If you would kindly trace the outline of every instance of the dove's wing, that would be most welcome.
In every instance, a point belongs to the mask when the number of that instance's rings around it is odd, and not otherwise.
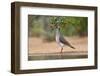
[[[74,49],[76,49],[67,41],[66,41],[64,37],[60,34],[60,39],[59,37],[60,42]]]

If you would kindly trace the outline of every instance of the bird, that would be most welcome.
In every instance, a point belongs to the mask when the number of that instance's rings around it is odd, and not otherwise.
[[[73,49],[74,49],[76,48],[72,46],[63,36],[60,31],[60,26],[56,25],[55,32],[56,32],[56,36],[55,37],[56,41],[61,48],[60,54],[61,53],[63,52],[63,49],[64,45],[68,46]]]

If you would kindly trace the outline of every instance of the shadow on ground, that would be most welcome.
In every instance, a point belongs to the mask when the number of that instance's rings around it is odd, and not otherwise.
[[[28,59],[29,61],[32,60],[49,60],[62,59],[75,59],[88,58],[87,52],[85,51],[81,51],[77,52],[69,51],[71,52],[67,52],[59,53],[61,52],[49,53],[34,53],[29,55]]]

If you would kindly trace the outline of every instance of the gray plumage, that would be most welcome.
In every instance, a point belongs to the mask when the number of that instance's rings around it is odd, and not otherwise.
[[[61,33],[60,32],[60,28],[57,27],[56,30],[56,41],[61,47],[61,53],[65,44],[66,45],[74,49],[76,49],[66,40],[65,39]]]
[[[76,49],[66,40],[65,39],[60,33],[60,39],[59,37],[60,42],[74,49]]]

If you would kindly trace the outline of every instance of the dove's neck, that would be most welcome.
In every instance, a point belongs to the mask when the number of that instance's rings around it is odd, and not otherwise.
[[[57,43],[61,42],[59,41],[60,35],[60,31],[57,27],[56,30],[56,39]]]
[[[57,27],[56,29],[56,36],[59,36],[60,35],[60,31]]]

